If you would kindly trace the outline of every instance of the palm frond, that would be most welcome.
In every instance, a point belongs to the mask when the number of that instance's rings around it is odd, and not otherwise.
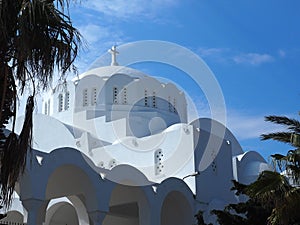
[[[292,132],[291,134],[291,132],[276,132],[274,133],[263,134],[259,137],[261,137],[261,140],[268,140],[270,139],[286,143],[290,143],[291,139]]]
[[[251,197],[259,200],[263,203],[264,202],[274,201],[279,199],[282,198],[283,193],[290,189],[290,185],[286,177],[276,172],[272,171],[263,171],[259,176],[257,180],[249,185],[246,189],[246,193]]]
[[[1,168],[0,172],[1,182],[1,202],[7,209],[10,205],[12,200],[12,194],[14,190],[16,182],[17,182],[20,174],[23,173],[26,164],[27,152],[31,145],[32,135],[32,115],[34,107],[34,103],[33,96],[30,96],[27,101],[25,117],[23,127],[19,137],[12,131],[5,142],[4,150],[3,155],[1,159]]]
[[[29,74],[38,80],[41,87],[46,88],[51,80],[54,67],[61,71],[62,75],[71,69],[78,52],[81,41],[81,37],[78,31],[73,27],[69,16],[60,11],[55,7],[53,2],[47,1],[36,0],[34,1],[24,1],[21,9],[21,13],[18,19],[18,27],[16,28],[18,35],[15,36],[15,50],[12,55],[16,78],[21,82],[22,87],[27,80]]]
[[[280,116],[270,115],[265,117],[265,121],[267,121],[275,123],[281,125],[285,125],[287,129],[288,129],[294,132],[299,133],[300,133],[300,122],[298,120],[289,118],[285,116]]]
[[[2,202],[5,206],[9,206],[15,184],[26,163],[27,151],[31,146],[32,116],[34,105],[34,100],[35,91],[28,99],[23,127],[19,138],[14,132],[14,123],[13,121],[12,131],[8,137],[5,136],[4,129],[12,117],[15,122],[17,94],[15,85],[15,81],[19,81],[21,94],[29,82],[35,90],[36,85],[44,89],[48,87],[52,79],[54,69],[60,70],[62,77],[69,71],[76,72],[76,68],[73,64],[81,45],[81,35],[72,25],[68,12],[69,0],[59,0],[55,1],[49,0],[0,0],[0,123],[1,179],[1,188]]]

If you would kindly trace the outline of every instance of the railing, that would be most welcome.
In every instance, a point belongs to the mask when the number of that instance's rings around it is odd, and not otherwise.
[[[0,221],[0,225],[26,225],[26,223],[22,223],[9,221]]]

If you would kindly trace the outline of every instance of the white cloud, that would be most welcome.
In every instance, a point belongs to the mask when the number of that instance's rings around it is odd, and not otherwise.
[[[117,31],[111,28],[102,26],[97,24],[90,23],[83,26],[79,26],[78,29],[84,38],[87,43],[87,49],[80,54],[76,64],[79,68],[79,72],[83,72],[90,67],[93,62],[104,53],[113,45],[117,44],[118,45],[125,41],[124,35],[121,31],[117,30]]]
[[[228,49],[222,48],[206,48],[202,47],[198,49],[199,54],[202,58],[203,57],[218,56],[225,52]]]
[[[285,51],[281,49],[279,49],[278,52],[279,56],[282,58],[286,57],[286,51]]]
[[[261,134],[273,132],[282,131],[285,127],[268,122],[264,121],[264,117],[267,115],[252,115],[246,112],[234,109],[227,109],[226,122],[226,126],[235,136],[239,141],[252,139],[255,138],[259,138]],[[200,117],[201,118],[206,117],[211,118],[211,113],[210,108],[205,98],[200,96],[196,98],[191,99],[188,95],[188,106],[189,120],[190,122]]]
[[[197,51],[200,57],[204,57],[203,58],[212,60],[216,62],[223,63],[231,63],[256,66],[266,63],[274,62],[275,58],[271,55],[269,54],[255,53],[239,52],[229,48],[212,48],[202,47]],[[285,51],[279,49],[278,53],[280,57],[285,57]]]
[[[264,121],[264,116],[266,115],[249,115],[238,112],[231,110],[227,113],[227,126],[238,139],[239,140],[243,140],[255,138],[259,138],[261,134],[273,132],[282,131],[284,127],[268,122]]]
[[[233,58],[234,62],[238,64],[244,64],[255,65],[259,65],[264,63],[268,63],[274,61],[274,59],[271,55],[267,54],[251,53],[244,53],[246,54],[241,54],[234,57]]]
[[[88,8],[92,9],[109,16],[113,18],[126,19],[132,19],[130,18],[137,19],[142,17],[150,18],[148,17],[153,17],[159,12],[163,9],[167,9],[177,4],[177,0],[133,0],[128,1],[124,0],[101,0],[97,1],[93,0],[87,0],[84,5]]]
[[[200,57],[204,58],[205,59],[210,59],[217,62],[222,63],[229,63],[230,61],[230,56],[232,53],[232,51],[228,48],[212,48],[202,47],[197,50],[197,51]]]
[[[80,32],[88,43],[89,44],[93,44],[99,41],[100,40],[111,38],[115,35],[108,27],[102,27],[98,25],[94,24],[88,24],[84,26],[82,26],[78,28]]]
[[[80,32],[89,45],[93,46],[94,45],[99,43],[99,41],[102,45],[108,42],[113,42],[113,44],[119,44],[123,41],[124,37],[123,33],[119,30],[115,30],[110,28],[107,26],[102,26],[97,24],[89,23],[90,24],[86,24],[83,26],[79,26],[78,28]]]

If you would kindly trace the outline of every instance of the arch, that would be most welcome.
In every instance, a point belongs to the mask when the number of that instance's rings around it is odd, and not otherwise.
[[[164,200],[169,193],[173,191],[176,191],[180,193],[185,196],[185,199],[187,199],[189,203],[190,206],[192,206],[194,202],[194,199],[193,194],[191,190],[187,184],[181,179],[173,177],[165,179],[161,184],[160,183],[157,187],[157,200],[159,200],[155,203],[160,207],[162,207],[162,204]]]
[[[161,225],[177,225],[188,224],[192,224],[193,220],[193,210],[191,206],[185,196],[185,195],[178,191],[172,191],[167,194],[167,195],[164,200],[163,204],[161,208],[161,215],[160,219]]]
[[[43,160],[41,165],[35,163],[27,167],[26,172],[20,181],[21,191],[21,199],[28,199],[32,198],[49,200],[55,198],[63,197],[72,195],[83,196],[84,203],[88,211],[99,210],[106,212],[108,209],[109,196],[108,195],[111,184],[109,181],[103,182],[102,178],[97,172],[97,168],[89,158],[77,150],[69,148],[61,148],[53,151],[49,154],[44,156]],[[39,185],[35,182],[39,180]]]
[[[74,207],[76,211],[78,218],[79,225],[84,225],[89,224],[89,216],[87,212],[86,208],[82,200],[77,196],[68,196],[68,198]]]
[[[64,196],[73,195],[80,193],[95,193],[95,188],[89,177],[84,170],[76,165],[69,164],[65,164],[56,168],[51,174],[48,179],[45,195],[46,199],[50,199]]]
[[[75,209],[73,205],[65,201],[64,201],[53,204],[49,207],[46,214],[46,219],[44,224],[46,225],[57,224],[66,224],[79,225],[79,222],[77,214]]]
[[[116,185],[120,184],[124,185],[137,186],[149,185],[153,184],[153,182],[148,180],[144,173],[142,172],[137,168],[133,166],[126,164],[121,164],[114,167],[110,170],[106,172],[105,180],[106,179],[107,179],[115,183],[113,184]]]
[[[116,184],[114,188],[112,189],[110,197],[109,207],[109,211],[102,224],[109,225],[119,224],[128,225],[150,225],[150,221],[151,213],[150,206],[148,197],[146,191],[143,187],[135,186],[129,186],[120,184]]]
[[[157,186],[156,193],[156,197],[155,201],[156,210],[160,210],[155,214],[160,215],[160,225],[171,225],[188,224],[192,224],[193,220],[194,210],[194,200],[193,193],[184,181],[180,179],[176,178],[169,178],[164,180],[161,184]]]

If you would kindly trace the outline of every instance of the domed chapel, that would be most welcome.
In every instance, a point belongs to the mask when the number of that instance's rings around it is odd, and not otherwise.
[[[210,118],[200,118],[188,123],[188,107],[185,93],[172,83],[164,83],[138,70],[118,65],[116,46],[110,50],[112,57],[111,65],[92,69],[50,90],[43,96],[41,113],[34,114],[32,154],[28,160],[24,174],[20,178],[15,192],[15,198],[6,218],[2,219],[2,223],[12,224],[45,225],[172,225],[195,225],[194,216],[199,210],[204,211],[205,222],[214,222],[215,218],[209,212],[213,209],[222,209],[226,204],[241,201],[230,189],[232,185],[231,180],[247,183],[255,180],[261,171],[269,168],[263,157],[254,151],[244,152],[234,135],[222,124]],[[205,156],[209,141],[216,149],[213,159],[203,171],[198,170],[200,162]],[[213,126],[224,131],[221,136],[210,131]],[[20,116],[18,125],[23,123]],[[17,131],[22,129],[17,126]]]

